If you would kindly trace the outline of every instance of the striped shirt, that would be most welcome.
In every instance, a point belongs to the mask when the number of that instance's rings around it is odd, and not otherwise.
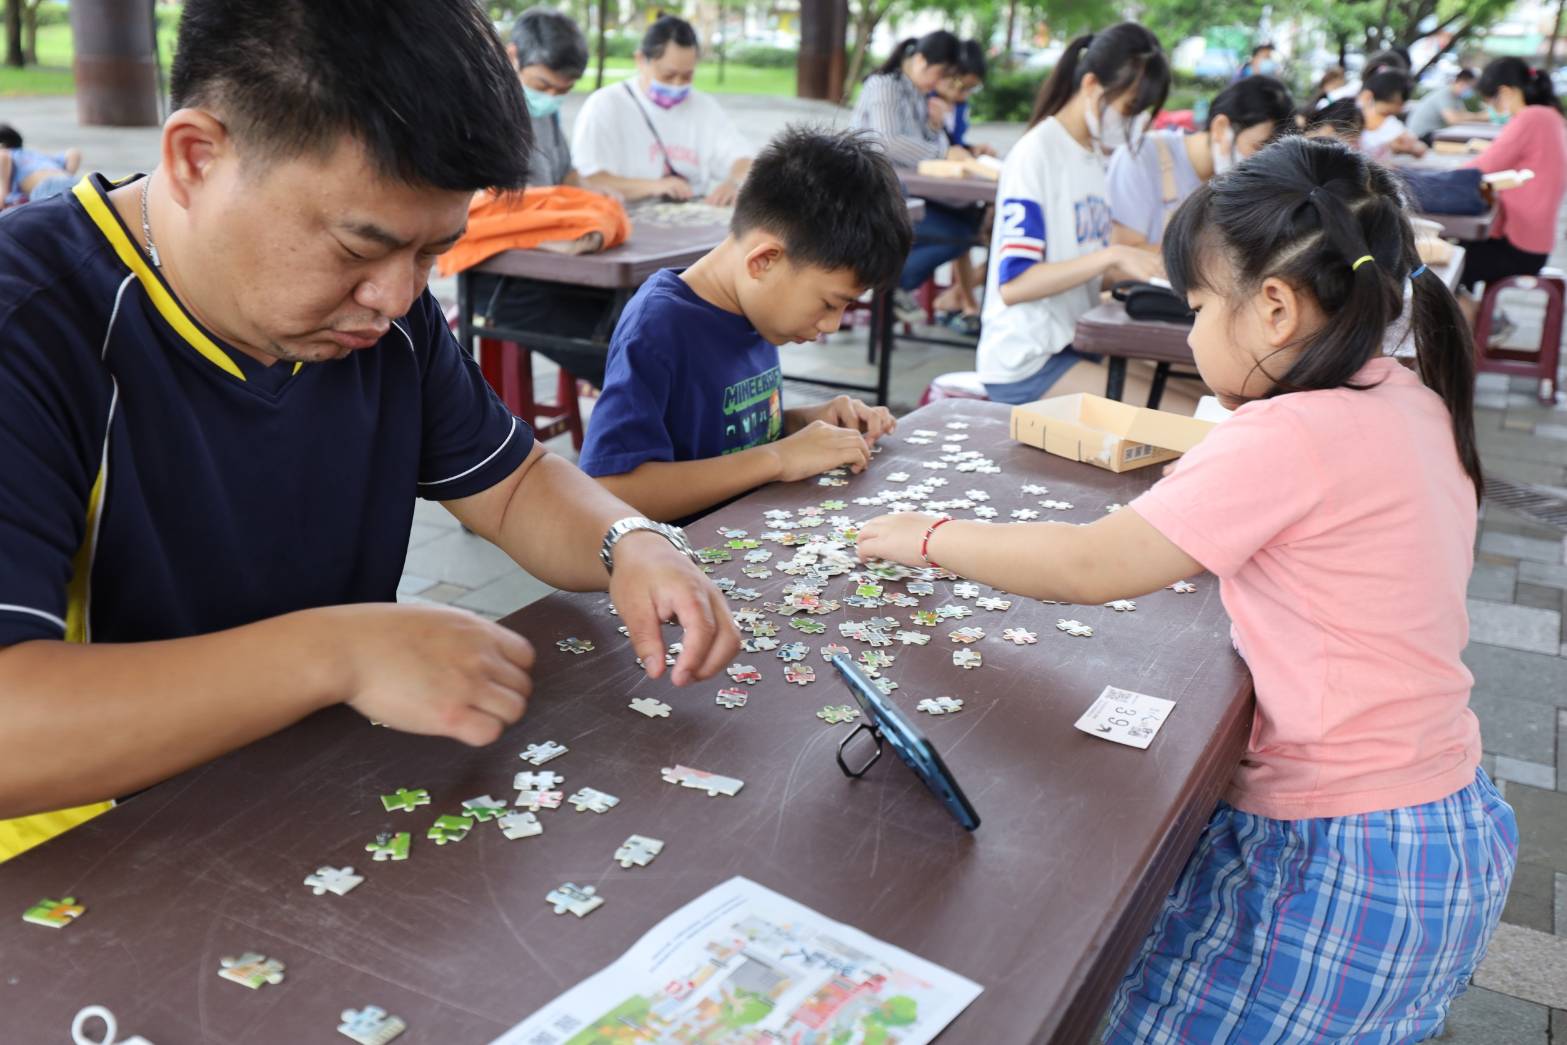
[[[874,74],[865,79],[849,124],[853,129],[867,129],[875,133],[884,152],[896,167],[914,169],[923,160],[944,158],[950,144],[945,130],[931,127],[927,100],[909,78],[900,72]]]

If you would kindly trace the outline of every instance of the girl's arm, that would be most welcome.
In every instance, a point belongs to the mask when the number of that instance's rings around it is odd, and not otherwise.
[[[1146,248],[1113,245],[1072,259],[1060,262],[1042,261],[1035,264],[1013,279],[1000,285],[998,289],[1003,302],[1009,306],[1054,296],[1113,270],[1120,278],[1143,281],[1163,275],[1163,265],[1159,255]]]
[[[967,578],[1018,595],[1088,606],[1143,595],[1204,571],[1203,567],[1132,510],[1125,507],[1087,526],[1053,522],[999,525],[955,520],[943,524],[931,535],[926,551],[930,561]],[[881,558],[916,567],[927,565],[920,551],[928,528],[940,517],[922,513],[898,513],[874,518],[861,529],[857,547],[861,559]]]
[[[1493,141],[1475,158],[1467,162],[1462,166],[1478,169],[1487,174],[1527,166],[1527,145],[1540,130],[1534,124],[1534,118],[1526,116],[1532,107],[1527,107],[1517,116],[1513,117]]]

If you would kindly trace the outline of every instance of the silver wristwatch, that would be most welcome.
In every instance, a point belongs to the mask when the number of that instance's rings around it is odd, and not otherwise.
[[[643,530],[652,532],[661,536],[699,567],[703,565],[701,558],[692,547],[681,528],[651,520],[644,517],[629,517],[617,521],[610,526],[603,539],[600,552],[600,558],[607,571],[612,573],[614,566],[613,555],[615,546],[621,538],[632,532]]]

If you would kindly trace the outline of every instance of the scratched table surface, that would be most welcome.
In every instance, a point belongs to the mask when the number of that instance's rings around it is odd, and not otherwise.
[[[829,642],[868,648],[838,635],[838,621],[912,613],[907,607],[849,608],[820,618],[829,632],[804,636],[771,613],[782,641],[808,641],[816,682],[790,686],[773,652],[741,655],[764,675],[741,709],[715,705],[725,676],[680,690],[642,676],[602,594],[555,594],[507,619],[538,646],[537,691],[526,719],[485,750],[382,729],[337,708],[158,786],[0,869],[0,1037],[7,1042],[63,1041],[80,1006],[107,1004],[122,1028],[157,1043],[334,1043],[341,1010],[376,1004],[409,1023],[401,1042],[485,1043],[618,955],[667,913],[738,873],[979,982],[985,991],[942,1037],[954,1042],[1082,1041],[1090,1035],[1244,748],[1251,714],[1251,679],[1232,650],[1214,578],[1198,575],[1191,595],[1165,590],[1137,600],[1135,612],[1014,600],[1012,609],[941,623],[926,647],[891,645],[893,700],[930,735],[984,820],[968,834],[890,753],[858,782],[842,776],[833,754],[850,725],[826,726],[815,711],[852,700],[818,650]],[[947,477],[941,500],[984,488],[1000,518],[1040,500],[1019,487],[1040,482],[1074,509],[1040,515],[1085,523],[1149,486],[1157,468],[1117,475],[1010,442],[1004,406],[950,399],[907,416],[868,472],[837,488],[808,483],[765,487],[692,527],[697,545],[719,544],[718,526],[767,531],[761,513],[842,498],[857,521],[884,510],[852,501],[893,487],[889,473]],[[439,847],[424,837],[434,818],[483,793],[510,801],[523,747],[553,739],[571,750],[543,767],[563,774],[566,793],[588,785],[621,798],[609,813],[542,810],[543,835],[513,841],[483,822],[464,840]],[[1147,751],[1107,743],[1072,727],[1107,684],[1176,700],[1176,708]],[[285,962],[286,980],[254,991],[218,977],[219,959],[249,950]],[[660,768],[678,763],[744,779],[739,795],[719,798],[662,782]],[[924,469],[953,431],[1004,469],[998,475]],[[566,881],[595,886],[606,903],[585,919],[554,914],[544,895]],[[59,931],[22,922],[20,913],[42,897],[76,897],[88,911]],[[314,896],[302,881],[320,865],[352,865],[367,880],[350,894]],[[610,857],[632,832],[663,839],[667,846],[650,866],[623,870]],[[411,859],[376,864],[363,847],[385,829],[414,832]],[[954,668],[948,633],[958,626],[982,626],[982,668]],[[429,789],[434,801],[411,813],[384,811],[378,796],[404,787]],[[713,572],[753,586],[769,601],[792,577],[744,578],[741,553]],[[913,712],[921,697],[962,697],[964,711],[938,718]],[[672,716],[648,720],[626,706],[639,695],[667,701]],[[942,580],[920,608],[965,602]],[[1092,638],[1069,637],[1054,626],[1064,616],[1093,625]],[[999,633],[1016,626],[1037,632],[1037,645],[1013,646]],[[571,635],[593,641],[594,652],[567,655],[555,643]],[[846,577],[835,577],[823,597],[851,595]],[[942,433],[928,446],[906,441],[920,428]],[[793,551],[767,544],[781,564]]]

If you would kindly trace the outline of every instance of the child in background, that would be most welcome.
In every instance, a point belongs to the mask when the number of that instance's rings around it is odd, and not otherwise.
[[[667,269],[656,273],[629,302],[611,340],[604,389],[592,412],[579,466],[652,519],[668,521],[690,518],[766,482],[802,480],[842,465],[861,472],[877,439],[896,427],[890,412],[842,395],[823,405],[783,409],[778,344],[812,341],[839,328],[845,308],[870,289],[891,286],[905,260],[913,234],[896,174],[872,137],[862,132],[832,132],[790,127],[759,155],[742,187],[726,240],[682,273]]]
[[[1111,217],[1105,167],[1119,147],[1140,148],[1150,116],[1161,108],[1170,84],[1169,65],[1156,37],[1140,24],[1125,23],[1073,40],[1041,89],[1027,133],[1009,153],[1001,171],[976,367],[992,401],[1021,403],[1039,399],[1074,368],[1093,372],[1077,380],[1104,382],[1104,364],[1070,348],[1077,320],[1100,302],[1101,281],[1147,280],[1163,271],[1156,254],[1138,248],[1111,245]]]
[[[1410,79],[1406,73],[1390,70],[1376,73],[1365,80],[1357,99],[1364,121],[1364,129],[1360,138],[1360,149],[1372,160],[1385,163],[1395,153],[1422,156],[1428,149],[1410,133],[1400,116],[1410,93]]]
[[[1107,1042],[1422,1041],[1441,1032],[1450,1001],[1465,989],[1500,918],[1517,857],[1515,818],[1482,769],[1478,723],[1468,704],[1473,678],[1459,657],[1469,637],[1465,603],[1481,479],[1473,422],[1473,348],[1451,292],[1420,263],[1394,176],[1337,143],[1287,138],[1200,189],[1179,210],[1163,242],[1171,282],[1199,313],[1189,339],[1202,377],[1233,413],[1132,505],[1086,526],[1057,523],[986,525],[919,514],[883,515],[862,527],[859,555],[941,567],[1018,594],[1090,605],[1149,593],[1205,569],[1216,575],[1236,644],[1255,678],[1256,706],[1250,745],[1111,1007]],[[1384,332],[1401,311],[1404,279],[1412,277],[1419,376],[1380,353]]]
[[[1159,246],[1165,225],[1181,202],[1200,185],[1257,152],[1277,136],[1293,129],[1294,104],[1287,86],[1270,76],[1256,75],[1233,82],[1212,100],[1204,130],[1189,135],[1177,129],[1151,131],[1140,150],[1118,149],[1111,161],[1108,176],[1109,201],[1114,227],[1111,242],[1135,246]]]
[[[950,74],[936,86],[929,100],[932,122],[943,127],[952,146],[966,150],[975,157],[995,157],[997,151],[989,145],[968,140],[970,98],[983,87],[987,66],[983,46],[976,40],[966,40],[961,45],[957,62]],[[975,293],[982,277],[978,275],[968,249],[952,257],[953,283],[935,299],[938,322],[966,336],[977,336],[980,326],[980,305]],[[982,215],[987,208],[977,205],[969,209]]]
[[[0,185],[5,187],[3,202],[7,206],[27,200],[40,200],[69,191],[76,182],[81,160],[80,150],[73,147],[60,154],[49,154],[24,148],[22,136],[9,124],[0,124]]]

